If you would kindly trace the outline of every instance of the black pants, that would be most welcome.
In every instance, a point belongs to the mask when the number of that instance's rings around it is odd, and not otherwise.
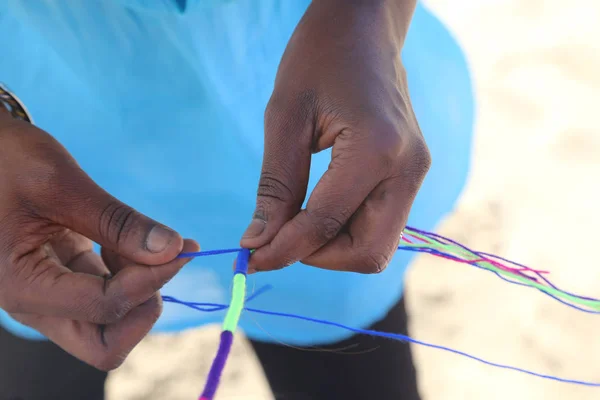
[[[304,351],[274,344],[252,342],[277,400],[419,400],[414,366],[408,344],[392,340],[358,335],[339,343],[320,348],[326,351]],[[70,356],[50,342],[32,342],[20,339],[0,329],[0,400],[102,400],[104,396],[104,383],[106,374],[90,367]],[[407,317],[404,302],[400,301],[385,318],[371,327],[376,330],[407,334]],[[190,393],[190,400],[196,397],[197,393]]]

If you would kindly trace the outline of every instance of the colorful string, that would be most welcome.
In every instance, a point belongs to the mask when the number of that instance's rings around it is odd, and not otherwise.
[[[417,340],[404,335],[354,328],[331,321],[317,319],[299,315],[249,308],[244,305],[270,289],[270,286],[263,287],[246,299],[246,272],[251,251],[239,248],[186,253],[179,254],[179,258],[189,258],[231,253],[239,253],[234,274],[231,300],[229,305],[206,303],[186,302],[170,296],[163,296],[164,301],[183,305],[202,312],[211,312],[228,309],[223,325],[219,348],[210,370],[205,387],[200,400],[212,400],[216,392],[224,366],[231,348],[235,331],[242,311],[287,318],[292,318],[332,326],[359,334],[382,337],[412,343],[453,353],[499,368],[507,369],[554,381],[587,386],[600,387],[600,383],[569,379],[538,373],[524,369],[488,361],[458,350]],[[506,282],[535,289],[570,307],[587,313],[600,314],[600,300],[589,297],[580,296],[561,289],[544,276],[548,271],[536,270],[510,260],[491,254],[472,250],[461,244],[443,236],[407,226],[397,250],[425,253],[466,264],[491,272]]]
[[[577,295],[561,289],[555,285],[546,277],[549,271],[536,270],[510,260],[486,253],[472,250],[465,246],[441,235],[420,230],[407,226],[402,240],[398,247],[398,250],[431,254],[438,257],[469,265],[493,273],[501,279],[512,284],[529,287],[540,291],[567,306],[587,313],[600,314],[600,300],[594,298]],[[189,258],[239,252],[243,249],[236,249],[216,250],[179,254],[180,258]]]
[[[600,387],[600,383],[558,377],[498,363],[486,360],[459,350],[418,340],[405,335],[378,331],[355,328],[331,321],[318,319],[294,314],[277,312],[245,307],[244,310],[253,313],[279,317],[296,319],[319,324],[331,326],[346,330],[359,334],[386,338],[415,344],[448,352],[463,356],[493,367],[510,370],[526,374],[545,379],[561,382],[593,387]],[[183,305],[201,311],[217,311],[217,309],[201,309],[204,307],[221,307],[226,308],[227,306],[214,303],[198,303],[182,301],[170,296],[166,296],[162,300],[169,302]]]
[[[241,314],[244,308],[246,289],[246,283],[248,264],[250,254],[249,250],[244,249],[238,252],[236,266],[233,277],[233,283],[230,303],[228,307],[219,306],[217,309],[228,308],[223,324],[223,330],[220,336],[220,342],[217,352],[210,369],[204,389],[199,399],[202,400],[213,400],[219,385],[220,379],[233,343],[234,334],[237,328]]]

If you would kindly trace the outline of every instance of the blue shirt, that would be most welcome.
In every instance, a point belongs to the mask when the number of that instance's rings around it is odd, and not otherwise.
[[[253,211],[263,149],[263,112],[273,87],[276,69],[289,37],[310,2],[306,0],[90,0],[73,2],[68,0],[10,1],[0,4],[0,23],[3,28],[0,79],[25,103],[37,125],[56,137],[100,185],[127,204],[200,242],[204,249],[236,247]],[[429,231],[452,209],[467,176],[473,119],[473,102],[468,71],[461,51],[445,29],[429,12],[419,5],[403,52],[414,108],[433,156],[433,165],[416,200],[409,223]],[[249,279],[250,290],[269,283],[274,289],[252,301],[253,307],[302,314],[362,328],[383,317],[402,295],[405,271],[412,255],[398,252],[385,272],[372,276],[326,271],[297,264],[280,271],[258,274]],[[218,256],[193,260],[161,292],[189,301],[228,303],[232,272],[232,256]],[[334,328],[272,317],[244,314],[240,325],[251,338],[301,345],[320,344],[344,339],[349,333]],[[167,303],[154,331],[173,331],[221,321],[224,313],[202,313]],[[327,168],[331,153],[323,152],[313,159],[309,191]],[[39,334],[16,323],[0,310],[0,323],[23,337],[40,338]]]

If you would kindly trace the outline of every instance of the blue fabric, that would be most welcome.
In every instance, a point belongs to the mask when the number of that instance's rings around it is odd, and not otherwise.
[[[253,212],[263,148],[263,111],[272,90],[277,65],[289,37],[310,1],[306,0],[86,0],[4,1],[0,7],[0,23],[9,35],[2,35],[0,77],[28,107],[37,125],[56,136],[96,181],[114,195],[152,217],[199,241],[204,249],[235,247]],[[474,109],[471,84],[463,53],[438,20],[419,5],[403,52],[414,108],[433,155],[433,165],[410,215],[410,224],[430,231],[452,209],[468,174]],[[249,289],[271,283],[275,289],[253,301],[253,307],[305,315],[363,328],[383,316],[402,295],[405,270],[413,254],[397,253],[387,271],[373,276],[325,271],[301,265],[249,277]],[[224,255],[198,259],[189,264],[162,292],[185,300],[228,303],[232,257]],[[240,325],[252,339],[307,345],[337,341],[349,335],[330,327],[245,314]],[[154,331],[175,331],[223,320],[223,312],[203,314],[167,303]],[[41,339],[39,334],[14,322],[2,311],[0,322],[13,332],[31,339]],[[314,157],[309,190],[327,168],[330,154],[325,152]]]

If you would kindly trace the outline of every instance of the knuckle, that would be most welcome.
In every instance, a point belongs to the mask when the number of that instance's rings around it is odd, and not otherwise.
[[[99,324],[112,324],[117,322],[123,318],[131,308],[131,304],[128,302],[116,297],[106,297],[106,296],[101,299],[92,302],[89,307],[89,311],[88,313],[92,322]]]
[[[344,221],[347,219],[343,216],[340,217],[329,214],[313,218],[313,233],[312,241],[315,246],[321,246],[336,237],[345,224]],[[343,211],[342,214],[346,215],[349,212]]]
[[[414,162],[425,175],[431,167],[432,163],[432,157],[429,149],[424,139],[421,137],[417,141],[414,147],[415,148],[413,158],[414,156]]]
[[[420,184],[431,168],[432,160],[431,154],[427,145],[424,139],[421,137],[414,140],[409,154],[407,158],[407,162],[403,169],[404,169],[403,173],[413,179],[415,183]]]
[[[130,233],[134,225],[136,213],[133,209],[115,200],[106,206],[101,213],[98,224],[98,232],[102,238],[118,246]]]
[[[264,121],[265,127],[267,131],[282,118],[280,117],[284,112],[285,106],[281,96],[276,96],[274,93],[269,100],[267,105],[265,109],[264,117]]]
[[[264,118],[265,133],[280,131],[282,127],[289,123],[290,116],[290,112],[293,108],[290,103],[291,103],[288,99],[282,95],[273,94],[268,103],[265,109]]]
[[[316,108],[317,100],[317,96],[315,90],[309,89],[304,90],[280,92],[274,92],[269,101],[265,110],[264,120],[266,128],[275,127],[286,121],[296,123],[309,120]]]
[[[398,164],[398,160],[401,158],[405,151],[407,146],[407,139],[400,131],[390,124],[384,124],[372,133],[377,136],[372,140],[369,141],[371,149],[371,153],[376,155],[375,159],[379,165],[379,167],[387,171],[393,170],[393,167]]]
[[[293,102],[296,108],[302,111],[302,114],[307,115],[311,113],[315,109],[317,102],[317,95],[315,90],[311,89],[307,89],[296,92],[298,93],[293,97]]]
[[[381,144],[381,149],[383,156],[391,160],[397,159],[405,150],[407,146],[407,140],[406,135],[402,134],[401,132],[393,127],[388,127],[381,130],[378,134],[382,137]]]
[[[269,270],[273,271],[280,270],[288,267],[298,262],[298,260],[293,258],[288,257],[284,257],[278,264],[274,266]]]
[[[265,168],[261,173],[258,190],[257,194],[259,198],[269,198],[277,200],[281,202],[287,203],[292,200],[294,196],[292,190],[278,174],[271,172],[271,168]]]
[[[359,258],[360,261],[356,265],[355,271],[360,273],[367,274],[377,274],[383,272],[388,265],[391,260],[391,255],[386,253],[374,252],[365,252],[363,256]]]
[[[377,137],[369,141],[371,145],[371,152],[377,155],[376,159],[380,166],[388,171],[393,171],[399,168],[406,169],[406,160],[411,164],[408,167],[411,171],[416,172],[423,176],[428,172],[431,166],[431,154],[423,136],[418,128],[399,129],[395,124],[389,123],[380,123],[379,128],[374,130],[373,133]]]
[[[36,252],[36,254],[31,254],[29,262],[25,264],[20,275],[20,279],[24,282],[26,286],[30,288],[39,285],[43,285],[46,280],[58,281],[64,274],[64,273],[57,275],[49,274],[50,271],[57,266],[56,262],[48,253],[42,252]]]
[[[20,268],[0,274],[0,308],[10,313],[26,312],[31,306],[30,298],[34,287],[48,279],[48,272],[53,266],[53,262],[49,256],[36,252],[30,254],[30,261],[21,264]]]

